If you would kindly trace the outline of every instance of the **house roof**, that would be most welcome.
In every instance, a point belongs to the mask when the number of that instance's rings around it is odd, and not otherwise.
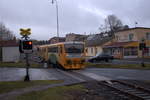
[[[104,45],[104,48],[108,48],[119,47],[128,47],[132,46],[133,47],[137,47],[139,45],[137,41],[132,41],[130,42],[113,42],[107,45]]]
[[[96,34],[94,35],[93,35],[89,37],[88,38],[86,42],[86,46],[89,47],[95,46],[99,46],[107,42],[112,40],[114,38],[112,37],[107,36],[103,37],[102,38],[101,34]]]
[[[64,37],[51,37],[53,38],[49,39],[50,42],[54,40],[60,39],[59,40],[59,42],[65,42],[66,38]]]
[[[0,41],[0,47],[14,47],[19,46],[19,43],[15,40],[9,40],[7,41]]]
[[[150,29],[150,28],[142,27],[134,27],[136,28],[132,28],[121,30],[115,32],[117,32],[128,31],[138,29]]]

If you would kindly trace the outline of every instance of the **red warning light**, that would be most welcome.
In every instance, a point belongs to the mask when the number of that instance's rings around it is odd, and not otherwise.
[[[30,41],[27,43],[30,45],[32,45],[32,42]]]

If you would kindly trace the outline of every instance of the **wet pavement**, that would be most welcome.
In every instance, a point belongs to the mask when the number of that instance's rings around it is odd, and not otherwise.
[[[83,74],[87,76],[92,77],[95,75],[96,79],[99,80],[103,78],[105,79],[116,80],[120,79],[122,80],[126,79],[124,80],[128,79],[126,80],[150,80],[150,70],[141,70],[125,69],[116,69],[112,68],[114,69],[110,68],[89,68],[82,70],[76,72]]]
[[[68,71],[64,71],[57,69],[48,69],[40,68],[42,69],[31,68],[30,70],[29,68],[30,79],[33,80],[64,80],[68,82],[82,82],[87,80],[87,78],[100,81],[101,80],[108,80],[123,79],[140,80],[150,80],[150,70],[140,70],[124,69],[120,69],[102,68],[87,68],[82,70]],[[24,80],[24,76],[26,75],[26,71],[25,68],[0,68],[0,81],[15,81]],[[86,80],[85,77],[82,76],[86,76]]]
[[[80,79],[75,76],[72,75],[66,72],[62,71],[58,69],[51,69],[53,68],[49,69],[39,68],[40,69],[36,68],[30,68],[29,71],[29,75],[31,80],[64,80],[68,82],[84,81]],[[26,69],[24,68],[0,68],[0,81],[23,81],[26,74]]]

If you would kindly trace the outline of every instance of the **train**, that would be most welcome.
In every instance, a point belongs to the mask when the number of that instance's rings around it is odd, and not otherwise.
[[[63,42],[61,43],[51,44],[38,46],[38,55],[42,58],[44,62],[46,62],[48,66],[52,67],[56,67],[64,69],[81,69],[85,68],[85,44],[82,42]]]

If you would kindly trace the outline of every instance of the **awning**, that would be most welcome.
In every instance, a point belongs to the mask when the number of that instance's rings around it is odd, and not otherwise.
[[[104,48],[120,48],[133,47],[138,47],[139,45],[140,44],[136,41],[132,42],[134,41],[130,42],[113,42],[107,45],[104,45],[103,49]]]
[[[139,46],[139,42],[132,42],[130,43],[129,43],[123,46],[123,47],[127,48],[128,47],[138,47]]]

